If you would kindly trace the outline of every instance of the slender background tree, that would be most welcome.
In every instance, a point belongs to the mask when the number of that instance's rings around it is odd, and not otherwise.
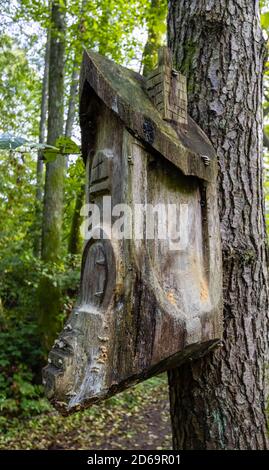
[[[51,6],[51,16],[49,58],[48,109],[48,120],[47,143],[51,145],[55,145],[58,138],[63,135],[64,117],[64,77],[65,55],[65,39],[66,19],[65,4],[57,0],[53,0]],[[62,226],[65,164],[65,157],[62,155],[58,155],[55,161],[46,163],[46,173],[45,186],[41,253],[43,261],[56,263],[60,261],[62,250]],[[44,343],[49,347],[59,327],[59,316],[61,305],[59,287],[54,285],[54,282],[47,277],[41,279],[39,291],[40,326],[43,332]]]
[[[43,170],[44,166],[43,159],[43,153],[41,149],[38,153],[36,169],[36,202],[35,227],[35,234],[33,244],[33,252],[38,258],[41,254],[41,239],[40,232],[42,217],[43,188]],[[39,134],[39,143],[44,145],[46,137],[47,118],[48,102],[48,89],[49,67],[50,45],[50,29],[48,26],[44,62],[44,68],[42,84],[41,109],[40,111]]]

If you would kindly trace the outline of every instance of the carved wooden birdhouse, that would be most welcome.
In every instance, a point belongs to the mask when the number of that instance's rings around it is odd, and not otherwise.
[[[217,159],[208,138],[187,114],[186,79],[174,69],[167,49],[161,49],[159,67],[147,78],[120,66],[94,52],[85,52],[82,66],[80,92],[80,116],[82,135],[82,151],[86,169],[86,201],[85,240],[82,261],[80,295],[72,313],[49,355],[49,364],[44,370],[44,383],[48,397],[63,412],[71,412],[85,407],[166,369],[203,355],[220,340],[222,333],[222,280],[220,238],[216,189]]]

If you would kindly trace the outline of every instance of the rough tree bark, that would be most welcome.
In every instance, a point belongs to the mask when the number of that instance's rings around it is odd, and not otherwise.
[[[168,44],[173,51],[176,66],[188,77],[189,112],[209,136],[218,154],[220,167],[219,180],[219,204],[222,232],[224,278],[224,339],[222,348],[204,359],[190,363],[169,373],[171,412],[174,449],[264,449],[268,447],[265,410],[266,404],[266,390],[265,375],[268,358],[268,295],[264,209],[262,182],[262,80],[264,53],[264,45],[260,25],[258,1],[240,0],[191,0],[170,0],[168,20]]]
[[[64,112],[64,71],[65,49],[65,10],[62,6],[63,2],[59,0],[52,1],[51,16],[51,32],[50,49],[49,72],[48,107],[48,122],[47,143],[51,145],[55,145],[56,139],[63,134]],[[62,250],[61,243],[63,200],[65,164],[65,156],[57,156],[55,161],[46,164],[46,174],[44,196],[43,223],[42,232],[42,259],[47,262],[52,262],[57,263],[60,259]],[[40,282],[39,291],[40,317],[41,330],[43,333],[45,347],[49,347],[59,328],[60,296],[60,292],[58,287],[54,285],[52,280],[45,276]]]

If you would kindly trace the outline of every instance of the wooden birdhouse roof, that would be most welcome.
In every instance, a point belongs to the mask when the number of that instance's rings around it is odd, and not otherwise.
[[[105,105],[115,113],[129,131],[146,146],[152,151],[160,154],[181,170],[183,174],[196,176],[206,181],[211,181],[216,178],[217,170],[217,161],[215,152],[208,138],[196,123],[188,116],[180,122],[173,121],[173,115],[171,119],[167,120],[163,110],[163,106],[157,106],[150,93],[149,84],[155,83],[158,70],[150,76],[151,82],[136,72],[121,66],[93,51],[85,51],[82,64],[80,90],[80,116],[82,131],[82,152],[85,159],[88,149],[86,143],[85,133],[89,132],[89,128],[86,124],[91,120],[91,113],[95,112],[89,105],[91,95],[93,91]],[[175,77],[178,72],[173,70],[172,73]],[[179,106],[175,107],[181,112]]]

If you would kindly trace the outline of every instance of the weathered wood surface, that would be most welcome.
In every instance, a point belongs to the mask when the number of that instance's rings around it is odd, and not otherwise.
[[[215,180],[217,172],[217,162],[215,152],[208,138],[188,115],[188,126],[179,126],[165,121],[149,98],[146,88],[146,79],[140,75],[116,64],[95,52],[91,51],[84,53],[80,82],[81,94],[81,123],[82,127],[88,123],[87,110],[87,104],[90,94],[89,87],[96,93],[104,104],[115,113],[135,137],[147,145],[151,152],[155,150],[177,166],[185,175],[192,175],[208,181]],[[82,134],[82,146],[83,154],[87,155],[89,150],[88,145],[89,131]],[[205,166],[201,156],[207,156],[210,160],[210,165]]]
[[[117,83],[122,82],[124,74],[132,100],[141,93],[134,117],[140,123],[146,108],[150,110],[151,122],[155,122],[158,143],[151,146],[145,137],[137,134],[138,127],[126,126],[126,114],[120,112],[124,103],[107,84],[107,75],[116,72],[112,63],[110,73],[107,59],[98,58],[99,65],[91,63],[92,72],[87,71],[90,57],[86,56],[82,73],[81,112],[83,155],[86,165],[86,200],[97,204],[102,213],[103,196],[111,196],[112,207],[120,203],[128,203],[132,214],[131,226],[134,232],[139,216],[135,210],[135,204],[174,204],[176,208],[188,207],[188,220],[180,211],[181,237],[187,241],[179,250],[171,250],[170,240],[153,239],[126,238],[120,240],[115,238],[96,240],[92,238],[85,243],[82,265],[80,297],[65,327],[50,354],[49,364],[43,373],[47,395],[61,412],[67,413],[81,409],[154,374],[204,354],[220,340],[222,333],[222,306],[221,255],[215,180],[216,164],[214,152],[199,128],[191,120],[191,135],[196,137],[194,147],[201,143],[202,153],[206,148],[212,159],[212,164],[208,170],[200,155],[190,150],[193,140],[187,136],[188,146],[174,128],[163,121],[144,91],[144,81],[131,72],[125,70]],[[161,144],[166,151],[170,148],[178,149],[172,164],[171,156],[155,151]],[[107,232],[106,218],[103,223],[102,234]],[[129,104],[128,117],[134,114]]]
[[[172,56],[166,47],[159,48],[159,66],[146,77],[146,86],[147,92],[163,119],[175,124],[179,124],[179,129],[182,128],[188,124],[187,108],[187,89],[186,78],[172,67]]]

